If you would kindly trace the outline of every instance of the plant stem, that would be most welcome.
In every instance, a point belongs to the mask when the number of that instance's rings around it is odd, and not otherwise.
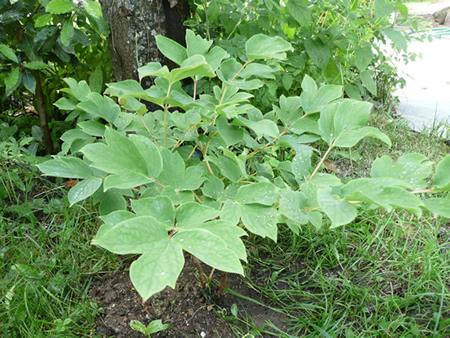
[[[199,277],[202,285],[203,287],[206,283],[206,279],[205,278],[203,269],[200,262],[196,256],[192,255],[193,261],[196,267],[199,274]]]
[[[196,99],[197,85],[197,83],[198,79],[197,74],[194,78],[194,86],[193,97],[193,101],[197,100]]]
[[[167,120],[168,108],[166,104],[164,107],[164,147],[167,148]]]
[[[241,71],[252,61],[249,60],[245,62],[233,77],[231,80],[232,81],[236,78]],[[229,85],[226,85],[222,93],[221,98],[219,104],[220,105],[222,104],[223,100],[228,88],[229,88]]]
[[[227,281],[227,272],[222,272],[222,275],[220,281],[220,285],[217,291],[217,295],[220,296],[222,296],[224,293],[226,287]]]
[[[320,161],[311,175],[308,180],[309,182],[317,172],[324,161],[333,147],[334,145],[334,143],[332,143],[329,147],[324,155]]]
[[[32,75],[33,75],[36,81],[35,95],[36,103],[36,109],[38,112],[40,121],[40,125],[42,130],[45,145],[46,155],[53,154],[53,144],[48,124],[48,114],[46,106],[45,101],[40,74],[38,71],[32,71]]]

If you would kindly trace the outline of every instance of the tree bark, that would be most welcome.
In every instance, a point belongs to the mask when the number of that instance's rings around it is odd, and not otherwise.
[[[39,115],[41,130],[42,128],[44,143],[45,145],[46,155],[49,155],[53,153],[53,143],[49,129],[47,116],[48,116],[44,95],[43,93],[41,80],[40,75],[38,71],[33,71],[32,73],[35,78],[36,82],[35,95],[35,107]]]
[[[101,0],[102,12],[110,27],[109,46],[113,63],[115,80],[119,81],[130,79],[138,79],[137,69],[151,61],[155,61],[172,66],[157,49],[155,37],[159,35],[163,35],[184,45],[185,31],[183,23],[188,16],[190,11],[187,0]],[[147,83],[143,83],[144,88],[151,86],[150,79]]]

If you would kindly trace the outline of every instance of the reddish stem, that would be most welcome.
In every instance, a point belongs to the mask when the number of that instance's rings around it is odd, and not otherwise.
[[[192,255],[193,261],[198,271],[200,280],[202,285],[202,287],[206,284],[206,280],[205,278],[203,269],[200,262],[197,257],[193,256]]]
[[[227,281],[227,272],[222,272],[222,275],[220,281],[220,285],[217,291],[217,295],[219,296],[223,296],[226,287]]]

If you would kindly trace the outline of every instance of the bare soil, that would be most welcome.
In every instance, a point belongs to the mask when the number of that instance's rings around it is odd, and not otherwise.
[[[195,275],[196,269],[190,258],[186,256],[186,265],[181,274],[175,289],[168,287],[142,304],[142,299],[133,288],[128,272],[129,264],[124,264],[121,270],[110,274],[104,274],[92,282],[89,293],[90,297],[104,309],[104,313],[97,321],[96,329],[97,333],[105,337],[113,336],[118,338],[133,337],[143,337],[144,335],[131,329],[130,320],[138,320],[145,325],[158,318],[165,324],[169,324],[169,328],[151,336],[160,337],[236,337],[251,331],[263,337],[274,336],[268,334],[272,329],[265,324],[268,320],[280,329],[284,326],[285,316],[266,307],[228,292],[222,297],[214,297],[214,285],[203,288]],[[266,299],[253,289],[238,275],[228,274],[228,287],[236,293],[255,300],[261,303],[265,303]],[[212,279],[219,279],[217,272]],[[232,307],[238,311],[232,314]],[[234,330],[229,324],[234,323]]]

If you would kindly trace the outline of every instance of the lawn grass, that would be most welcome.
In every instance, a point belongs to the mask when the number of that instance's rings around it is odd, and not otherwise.
[[[281,230],[277,245],[271,241],[251,238],[259,244],[250,256],[247,279],[248,283],[268,297],[277,308],[289,317],[290,335],[305,337],[407,337],[430,336],[441,337],[450,336],[450,267],[448,263],[450,252],[447,248],[450,234],[450,223],[448,219],[436,219],[427,213],[420,219],[403,211],[366,210],[350,225],[317,233],[312,226],[305,226],[298,237],[287,229]],[[442,127],[437,125],[426,133],[412,133],[404,121],[386,119],[385,113],[373,116],[372,124],[379,126],[390,136],[394,146],[390,149],[367,138],[353,149],[353,156],[358,155],[359,161],[351,165],[352,176],[366,176],[373,160],[377,157],[387,154],[395,159],[403,154],[413,152],[422,153],[436,162],[448,152],[441,137]],[[338,163],[338,168],[346,163]]]
[[[70,337],[91,336],[94,320],[101,310],[87,295],[90,279],[93,274],[108,267],[114,268],[115,257],[105,251],[90,246],[90,242],[98,227],[96,213],[86,204],[69,207],[66,190],[63,184],[56,184],[42,178],[28,157],[13,158],[1,161],[1,185],[8,187],[9,196],[0,201],[0,302],[0,337],[39,337],[58,336]]]

